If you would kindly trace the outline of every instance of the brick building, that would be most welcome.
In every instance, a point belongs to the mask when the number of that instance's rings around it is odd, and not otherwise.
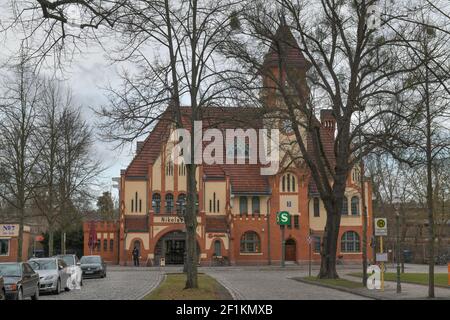
[[[19,230],[19,224],[11,223],[13,224],[0,224],[0,263],[5,262],[14,262],[18,260]],[[25,225],[24,226],[23,237],[22,254],[22,258],[25,262],[29,256],[30,245],[31,241],[30,232],[30,227]]]
[[[294,139],[293,133],[281,123],[259,116],[259,108],[208,108],[203,111],[204,128],[215,128],[222,132],[229,128],[279,128],[281,132],[280,168],[275,175],[261,175],[262,164],[225,164],[199,165],[196,173],[198,194],[197,239],[200,263],[208,265],[220,261],[232,264],[275,264],[281,262],[281,231],[276,222],[276,212],[287,211],[291,214],[291,225],[285,229],[285,256],[287,261],[306,263],[309,258],[309,246],[308,239],[311,232],[313,261],[320,261],[320,245],[326,221],[326,212],[306,165],[290,160],[300,151],[288,142]],[[131,252],[136,245],[141,251],[141,264],[157,265],[163,257],[166,264],[183,263],[185,242],[183,213],[185,209],[186,191],[186,168],[171,161],[170,155],[174,145],[168,138],[173,128],[169,106],[144,142],[137,142],[136,155],[127,168],[121,171],[119,187],[120,209],[120,220],[116,223],[85,223],[85,254],[89,254],[89,234],[95,229],[99,248],[98,253],[122,264],[131,264]],[[338,256],[345,262],[360,262],[362,255],[362,217],[363,207],[361,201],[359,168],[354,168],[348,178],[338,244]],[[307,92],[305,76],[309,64],[303,56],[291,32],[282,26],[277,33],[279,40],[288,43],[286,54],[288,65],[298,71],[300,81]],[[335,122],[330,110],[323,110],[317,120],[328,158],[333,161]],[[279,73],[277,60],[279,56],[272,47],[265,57],[264,68],[275,75]],[[368,180],[365,184],[365,195],[368,218],[368,234],[372,234],[372,197],[371,186]],[[276,92],[268,90],[261,93],[268,105],[280,105]],[[190,128],[189,116],[190,107],[182,110],[184,128]],[[263,77],[263,83],[268,87],[271,78]],[[244,160],[248,160],[247,145],[245,145]],[[240,148],[234,145],[231,149]]]

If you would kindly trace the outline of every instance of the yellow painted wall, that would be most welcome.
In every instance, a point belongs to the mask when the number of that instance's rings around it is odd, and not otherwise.
[[[205,210],[208,215],[225,215],[226,195],[226,181],[205,181],[205,187],[204,206]],[[216,205],[217,207],[217,201],[219,201],[219,210],[218,212],[216,207],[216,212],[210,211],[210,200],[213,201],[214,193],[216,194]],[[212,210],[214,207],[212,203]]]
[[[283,195],[281,196],[280,197],[280,211],[287,211],[291,214],[297,214],[299,213],[298,204],[298,195]],[[288,206],[290,201],[290,207]]]
[[[140,215],[140,214],[144,215],[147,211],[146,207],[147,203],[146,197],[147,197],[147,181],[135,181],[125,180],[125,214]],[[135,195],[136,191],[138,194],[138,205],[137,207],[138,211],[131,212],[131,199],[135,200]],[[140,199],[142,204],[141,207],[141,211],[139,211],[139,201]]]
[[[230,201],[232,206],[231,211],[233,215],[240,215],[240,211],[239,198],[240,196],[236,195]],[[259,196],[260,200],[260,214],[262,215],[266,215],[267,213],[267,201],[269,197],[267,196]],[[250,216],[252,212],[252,196],[248,196],[247,202],[248,212]]]
[[[362,215],[362,208],[361,197],[358,191],[353,188],[347,187],[345,194],[348,200],[348,215],[341,215],[341,226],[362,226],[362,216],[351,216],[351,198],[356,195],[360,198],[360,206],[359,211]],[[314,212],[313,201],[314,200],[310,199],[309,204],[309,211],[310,225],[313,230],[324,230],[326,222],[326,212],[322,200],[320,200],[320,217],[314,217]],[[366,190],[366,207],[368,204],[368,198],[367,187]]]
[[[159,156],[155,162],[153,166],[152,173],[152,186],[153,190],[161,190],[161,156]]]
[[[132,241],[136,240],[136,238],[139,238],[143,243],[145,250],[149,250],[149,234],[147,233],[128,233],[126,237],[126,248],[128,251],[131,247],[132,243]]]

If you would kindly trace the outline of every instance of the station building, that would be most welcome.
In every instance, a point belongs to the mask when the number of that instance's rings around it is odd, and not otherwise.
[[[308,168],[302,161],[291,161],[299,151],[293,143],[284,143],[280,155],[281,161],[279,171],[273,175],[261,175],[261,164],[200,164],[196,172],[198,196],[197,231],[197,242],[200,264],[263,265],[280,263],[282,258],[281,231],[276,221],[276,212],[287,211],[291,214],[291,225],[285,228],[285,260],[300,264],[309,262],[309,249],[315,262],[320,262],[320,249],[326,221],[326,212]],[[85,254],[90,254],[89,237],[94,231],[97,244],[94,251],[112,263],[131,264],[133,247],[138,247],[141,254],[141,265],[158,265],[163,257],[165,264],[182,264],[184,260],[185,244],[184,214],[187,188],[186,166],[172,163],[170,155],[174,144],[168,140],[173,127],[171,110],[169,106],[144,142],[137,142],[136,154],[127,168],[121,171],[119,184],[120,218],[117,222],[84,222]],[[338,259],[344,263],[362,261],[362,240],[363,206],[361,199],[365,199],[368,227],[367,234],[372,235],[372,195],[370,181],[364,181],[365,196],[361,196],[360,167],[355,167],[348,176],[338,242]],[[227,128],[253,128],[258,129],[279,127],[281,142],[290,142],[296,137],[281,123],[258,116],[258,108],[213,108],[205,108],[203,116],[204,129],[212,127],[223,131]],[[299,70],[299,77],[306,87],[305,74],[309,64],[305,59],[289,29],[281,26],[276,35],[288,45],[286,52],[287,65]],[[335,121],[330,110],[322,110],[320,117],[317,121],[327,157],[333,162]],[[278,55],[272,47],[265,56],[264,68],[278,74]],[[262,99],[267,99],[267,104],[280,105],[278,94],[269,90],[262,93]],[[184,127],[189,128],[190,108],[186,107],[182,109]],[[369,257],[373,254],[367,240]],[[308,137],[308,150],[312,142]],[[271,81],[263,77],[264,82]],[[254,119],[249,122],[242,119]]]

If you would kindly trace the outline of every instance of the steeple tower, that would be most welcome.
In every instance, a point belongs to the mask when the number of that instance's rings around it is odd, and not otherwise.
[[[285,20],[281,17],[281,23],[273,37],[269,50],[265,56],[263,64],[260,73],[263,78],[263,98],[268,106],[276,104],[277,94],[280,85],[290,86],[294,85],[299,87],[305,98],[309,95],[309,90],[306,81],[306,73],[311,65],[305,58],[298,44]],[[298,96],[297,90],[294,90],[294,94]]]

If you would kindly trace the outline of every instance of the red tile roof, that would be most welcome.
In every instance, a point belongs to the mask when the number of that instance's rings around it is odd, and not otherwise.
[[[270,193],[270,188],[267,176],[263,176],[259,173],[262,166],[259,162],[258,164],[225,164],[203,165],[203,173],[206,179],[224,179],[229,175],[231,186],[232,193]],[[203,118],[204,130],[211,128],[217,128],[222,130],[240,127],[244,129],[252,127],[256,129],[263,127],[262,118],[259,113],[262,110],[255,108],[233,108],[212,108],[204,111]],[[162,150],[162,147],[167,140],[169,135],[169,129],[171,122],[167,119],[169,112],[166,111],[142,145],[140,150],[130,164],[125,173],[126,176],[147,176],[147,166],[155,162]],[[332,164],[334,164],[334,140],[333,133],[321,125],[320,130],[326,153]],[[186,128],[190,128],[189,121],[190,107],[182,107],[183,119],[183,124]],[[307,144],[308,151],[312,153],[312,140],[308,135]]]

